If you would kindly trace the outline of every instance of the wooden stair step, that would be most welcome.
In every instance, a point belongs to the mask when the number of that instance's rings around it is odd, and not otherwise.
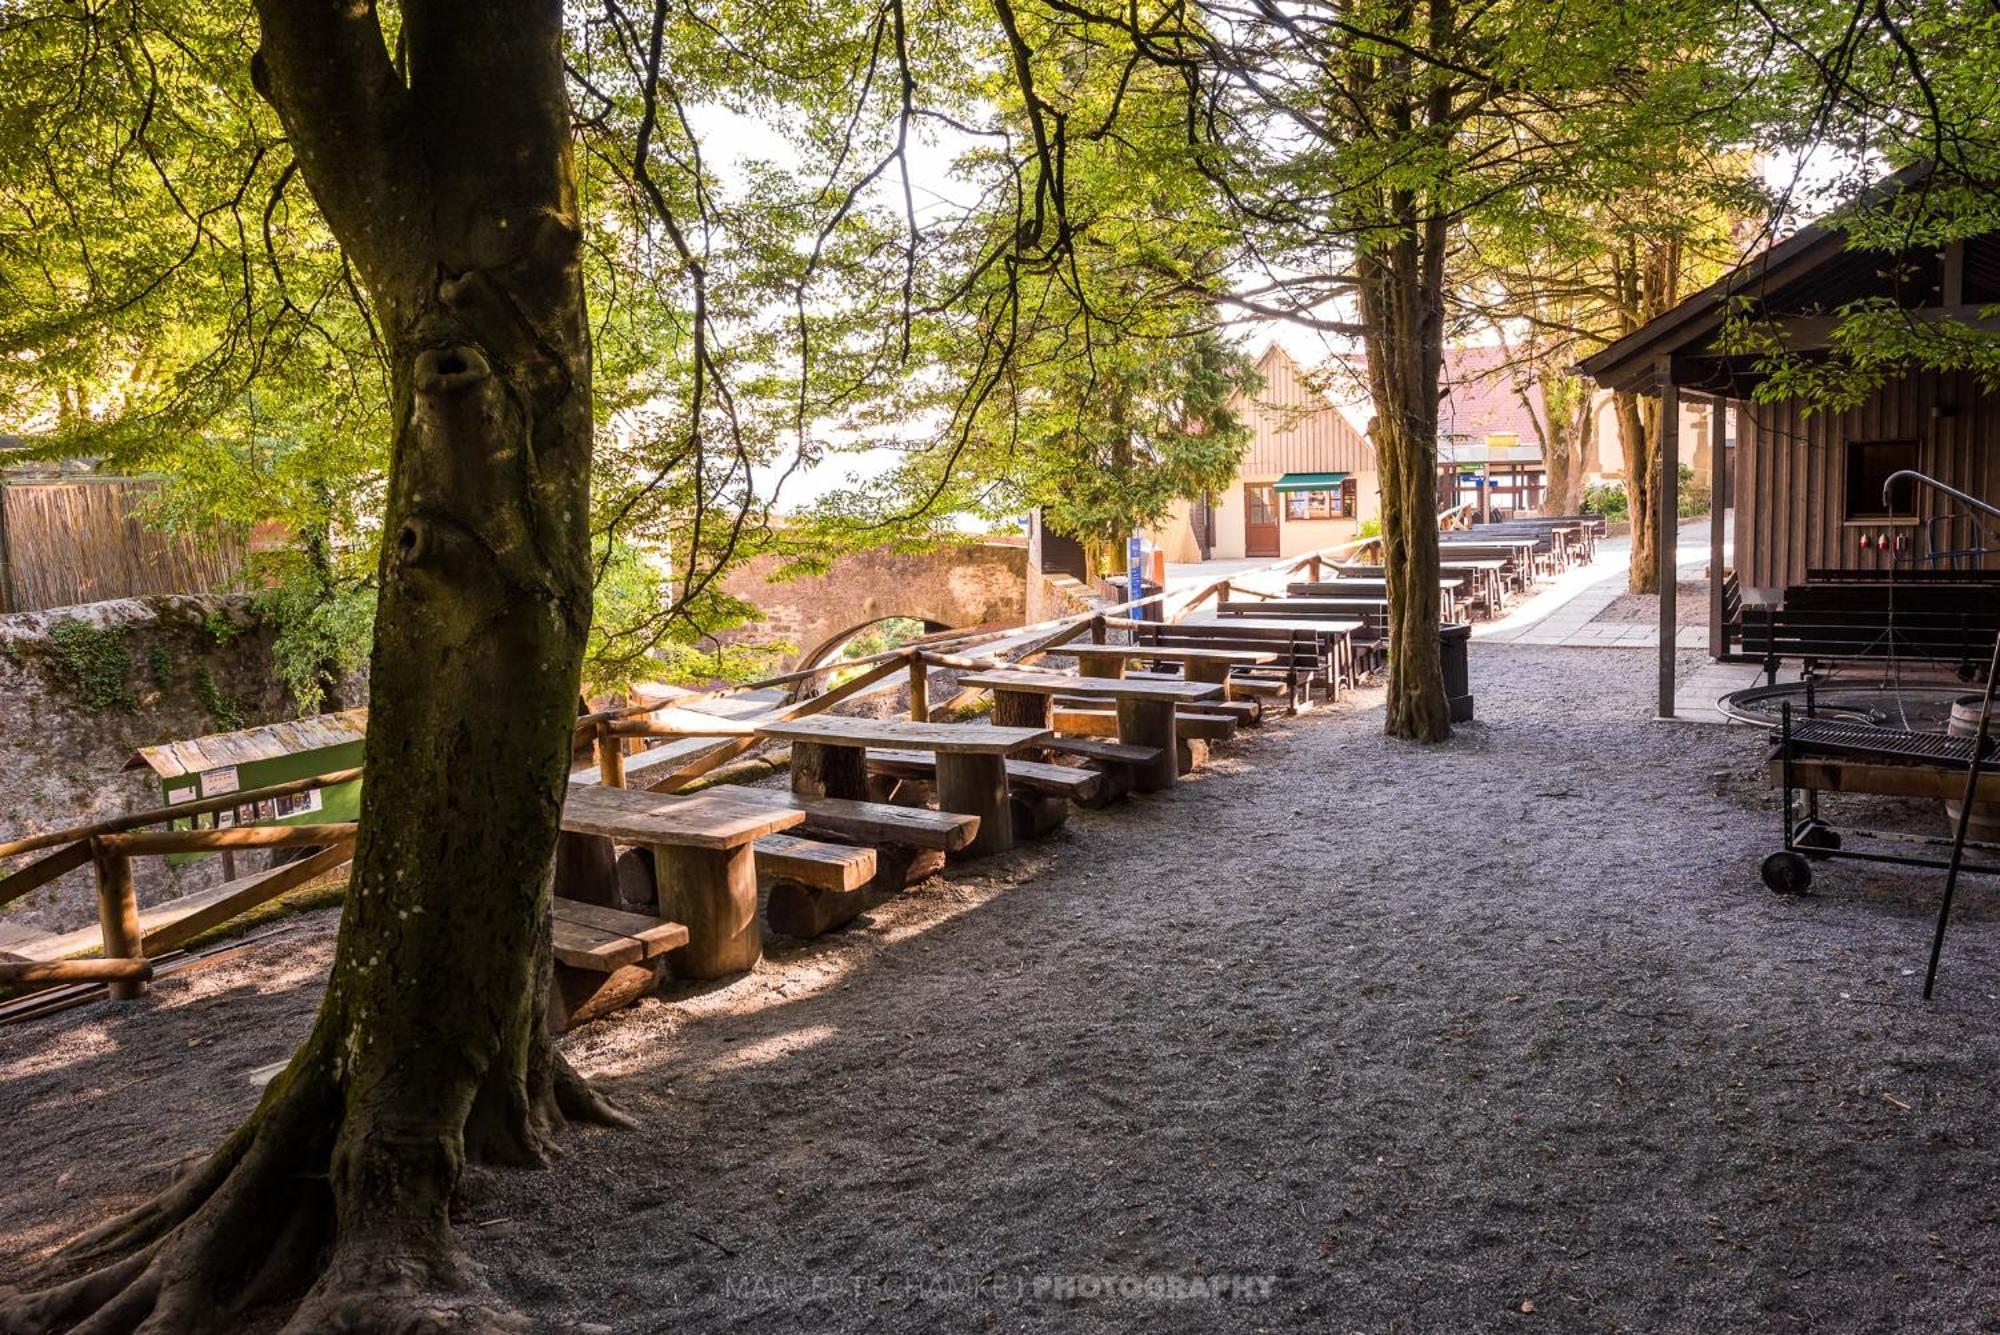
[[[851,891],[866,885],[876,875],[877,859],[873,848],[828,843],[786,834],[769,834],[759,838],[754,845],[757,870],[760,875],[833,891]]]
[[[1092,770],[1009,758],[1005,766],[1010,784],[1086,802],[1097,795],[1102,785],[1102,776]],[[928,752],[870,748],[866,754],[869,768],[900,777],[929,778],[935,775],[935,758]]]
[[[688,943],[688,929],[677,922],[557,897],[551,910],[555,960],[562,965],[605,974],[662,955]]]

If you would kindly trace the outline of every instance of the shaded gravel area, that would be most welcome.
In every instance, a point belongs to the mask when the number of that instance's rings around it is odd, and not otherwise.
[[[1437,749],[1382,740],[1378,699],[1266,726],[1170,795],[1076,816],[1058,836],[902,895],[835,938],[779,950],[749,979],[642,1005],[568,1039],[571,1054],[642,1121],[639,1131],[578,1133],[552,1172],[471,1174],[461,1229],[498,1288],[546,1329],[904,1331],[2000,1330],[1994,1110],[2000,1087],[2000,916],[1985,885],[1966,894],[1936,1003],[1917,999],[1936,877],[1843,864],[1822,870],[1818,899],[1776,900],[1756,880],[1777,829],[1751,733],[1646,722],[1651,653],[1474,646],[1480,722]],[[248,1072],[283,1057],[307,1026],[327,948],[324,930],[301,947],[165,985],[145,1008],[0,1031],[0,1259],[31,1254],[159,1183],[175,1155],[215,1140],[254,1100]],[[1234,1296],[1185,1296],[1194,1277],[1245,1276]]]

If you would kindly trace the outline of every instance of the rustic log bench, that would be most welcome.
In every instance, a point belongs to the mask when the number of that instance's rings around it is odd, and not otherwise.
[[[555,968],[549,997],[548,1028],[556,1033],[610,1013],[653,991],[658,985],[665,955],[688,944],[690,933],[681,923],[557,897],[552,906],[552,937]]]
[[[1005,763],[1010,795],[1010,807],[1016,840],[1043,836],[1063,824],[1069,804],[1097,805],[1111,784],[1099,770],[1059,765],[1033,760],[1010,758]],[[900,778],[930,781],[937,776],[936,758],[927,752],[886,748],[870,748],[865,755],[870,772]],[[1027,793],[1057,800],[1050,801],[1022,800]]]
[[[808,939],[850,922],[863,910],[869,897],[894,893],[941,870],[948,855],[968,847],[980,826],[976,816],[868,800],[809,795],[758,788],[738,789],[741,798],[804,813],[806,822],[795,829],[819,847],[869,855],[873,874],[857,880],[849,873],[840,884],[803,875],[784,875],[764,851],[768,840],[790,836],[766,836],[758,845],[760,876],[772,872],[765,905],[766,921],[774,932]]]
[[[677,974],[694,979],[716,978],[750,969],[762,955],[761,934],[757,920],[756,842],[762,837],[804,823],[805,813],[744,800],[730,789],[718,789],[686,796],[577,784],[570,787],[562,816],[562,829],[569,834],[591,835],[651,849],[658,905],[664,920],[685,925],[689,937],[672,961]]]
[[[1171,787],[1179,776],[1179,751],[1176,729],[1176,705],[1221,699],[1222,684],[1173,681],[1136,681],[1017,670],[972,673],[960,678],[960,687],[992,691],[996,723],[1048,727],[1051,697],[1079,698],[1111,703],[1116,710],[1121,743],[1157,749],[1158,756],[1151,764],[1133,766],[1133,788],[1144,793]]]
[[[818,715],[758,725],[758,737],[792,744],[792,790],[801,795],[864,799],[868,796],[866,752],[870,748],[915,749],[936,754],[937,802],[941,810],[978,817],[977,833],[957,854],[968,859],[1011,849],[1014,839],[1006,757],[1049,740],[1048,728],[956,724]]]

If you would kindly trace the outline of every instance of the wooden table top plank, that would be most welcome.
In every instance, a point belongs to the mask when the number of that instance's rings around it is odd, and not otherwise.
[[[759,725],[758,736],[774,740],[833,746],[918,749],[943,754],[1007,754],[1049,740],[1052,730],[979,724],[961,724],[819,715]]]
[[[1091,645],[1065,645],[1056,652],[1076,657],[1125,660],[1140,659],[1173,662],[1217,662],[1247,666],[1276,662],[1277,654],[1267,651],[1180,646],[1132,644],[1124,645]]]
[[[1324,635],[1352,635],[1361,633],[1366,627],[1359,620],[1231,616],[1209,621],[1193,621],[1174,624],[1180,627],[1197,627],[1226,636],[1229,630],[1236,628],[1301,631]]]
[[[1092,678],[1062,674],[1019,671],[991,671],[960,677],[958,685],[965,687],[1055,695],[1160,701],[1164,702],[1218,699],[1224,692],[1223,684],[1113,678]]]
[[[745,801],[726,791],[716,790],[690,795],[677,795],[591,785],[571,785],[564,808],[561,828],[572,833],[601,835],[626,842],[727,850],[755,841],[757,837],[804,823],[804,813]]]
[[[802,812],[805,832],[897,845],[955,851],[968,845],[976,835],[979,818],[961,814],[850,799],[811,797],[770,789],[745,788],[738,795],[747,801]]]

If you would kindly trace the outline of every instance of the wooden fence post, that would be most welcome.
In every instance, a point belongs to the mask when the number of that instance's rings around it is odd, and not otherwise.
[[[606,787],[626,788],[625,761],[622,737],[612,732],[607,724],[599,724],[596,732],[595,741],[601,784]]]
[[[1100,613],[1093,617],[1090,634],[1093,644],[1102,645],[1107,642],[1106,617]]]
[[[928,696],[928,665],[921,650],[913,650],[909,656],[909,711],[912,721],[925,722],[930,718]]]
[[[143,960],[143,938],[130,861],[124,854],[92,838],[92,852],[95,866],[103,955],[107,959]],[[116,1000],[130,1000],[142,995],[147,985],[142,979],[113,979],[108,984],[109,995]]]

